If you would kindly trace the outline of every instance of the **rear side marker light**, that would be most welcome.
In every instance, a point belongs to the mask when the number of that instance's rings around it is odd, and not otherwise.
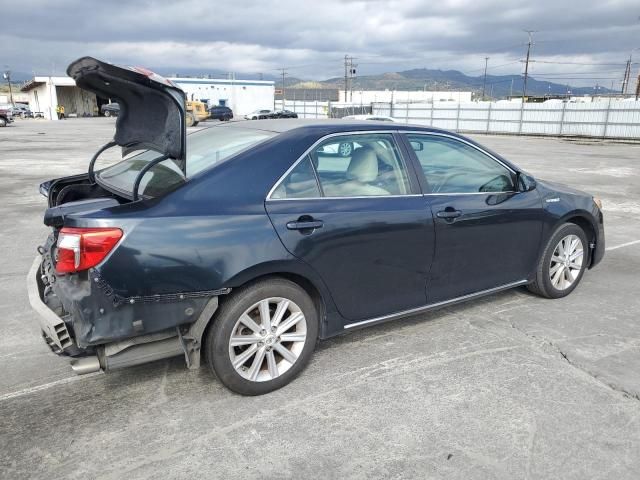
[[[64,227],[59,233],[57,245],[58,257],[56,265],[56,273],[71,273],[86,270],[97,265],[104,260],[109,253],[114,248],[121,238],[123,234],[122,230],[115,228],[76,228]]]

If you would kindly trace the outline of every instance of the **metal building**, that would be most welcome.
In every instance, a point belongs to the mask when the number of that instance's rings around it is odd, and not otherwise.
[[[244,115],[259,109],[272,109],[274,105],[275,86],[273,81],[222,79],[190,78],[177,77],[169,79],[177,84],[186,93],[189,100],[198,100],[206,102],[211,106],[216,105],[224,105],[230,107],[236,116]]]
[[[82,90],[76,86],[72,78],[65,76],[58,77],[50,76],[36,76],[21,87],[21,91],[28,94],[30,110],[35,113],[41,113],[45,119],[57,120],[56,108],[59,104],[65,107],[65,116],[93,116],[98,115],[98,100],[95,94]]]

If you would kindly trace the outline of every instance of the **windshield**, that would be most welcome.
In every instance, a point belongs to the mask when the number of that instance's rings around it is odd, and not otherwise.
[[[204,129],[187,136],[186,178],[189,178],[203,170],[224,161],[240,151],[276,135],[277,133],[246,128],[230,127],[224,126]],[[113,166],[98,172],[96,176],[100,182],[106,186],[122,192],[132,193],[133,185],[138,174],[147,163],[161,155],[157,151],[148,150],[126,159]],[[151,168],[144,176],[140,184],[139,193],[148,196],[156,196],[184,182],[184,178],[178,166],[171,160],[165,160]]]

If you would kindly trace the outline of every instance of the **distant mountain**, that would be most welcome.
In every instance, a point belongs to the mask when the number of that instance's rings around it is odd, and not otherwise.
[[[472,77],[456,70],[444,70],[423,68],[391,73],[357,77],[354,84],[354,89],[379,90],[419,90],[470,91],[480,94],[482,90],[483,76]],[[522,93],[523,85],[523,75],[487,75],[485,94],[494,98],[505,97],[510,94],[517,95]],[[568,90],[574,95],[580,95],[594,93],[594,87],[574,87],[546,81],[537,80],[534,76],[529,76],[527,83],[527,94],[531,95],[558,94],[566,94]],[[344,78],[337,77],[320,82],[325,87],[344,88]],[[609,89],[599,87],[598,93],[611,93]]]
[[[402,71],[356,77],[353,89],[380,90],[422,90],[471,91],[481,95],[484,76],[469,76],[457,70],[448,70],[421,68]],[[518,95],[522,93],[523,83],[523,75],[487,75],[485,95],[495,98],[505,97],[511,94]],[[534,76],[530,76],[527,83],[527,94],[532,95],[555,95],[566,94],[568,90],[574,95],[594,94],[594,87],[575,87],[547,81],[537,80]],[[307,80],[288,76],[285,79],[285,87],[304,90],[339,90],[344,88],[344,77],[335,77],[320,81]],[[178,76],[222,78],[229,78],[229,73],[215,69],[181,68],[151,69],[166,77]],[[281,88],[282,80],[278,75],[263,73],[235,73],[236,79],[253,80],[274,80],[276,88]],[[613,93],[609,89],[599,86],[598,93]]]

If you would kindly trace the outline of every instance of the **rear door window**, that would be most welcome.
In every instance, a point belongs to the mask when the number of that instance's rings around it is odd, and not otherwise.
[[[349,135],[332,137],[323,142],[311,152],[311,158],[316,168],[322,191],[326,197],[387,196],[409,194],[410,188],[407,172],[392,135],[388,133],[375,133],[373,134]]]
[[[306,198],[317,198],[321,196],[319,188],[313,168],[309,157],[305,157],[285,178],[272,193],[270,198],[275,199],[297,198],[301,199]]]

